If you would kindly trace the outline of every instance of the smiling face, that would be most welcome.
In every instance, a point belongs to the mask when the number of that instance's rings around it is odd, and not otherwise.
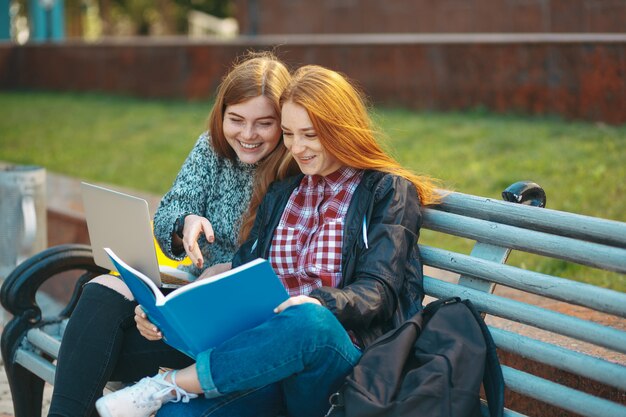
[[[237,155],[239,160],[248,164],[253,164],[258,162],[273,151],[280,140],[281,132],[279,118],[270,99],[264,96],[258,96],[240,103],[227,106],[224,112],[223,127],[224,136]]]
[[[339,169],[342,165],[338,159],[328,153],[320,141],[311,121],[307,111],[304,107],[289,101],[283,104],[281,119],[281,124],[285,146],[290,151],[303,173],[307,175],[320,175],[325,176]]]

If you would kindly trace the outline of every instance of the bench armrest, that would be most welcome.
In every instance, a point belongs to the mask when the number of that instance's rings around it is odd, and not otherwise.
[[[521,204],[539,207],[546,207],[546,194],[542,187],[535,183],[530,181],[519,181],[509,186],[502,192],[502,196],[505,201]]]
[[[36,293],[41,285],[51,278],[61,273],[75,271],[81,274],[68,304],[60,315],[66,317],[70,315],[76,304],[84,283],[95,277],[110,272],[106,269],[97,266],[94,262],[90,246],[79,244],[67,244],[52,247],[32,256],[20,264],[5,280],[0,291],[0,301],[3,307],[15,317],[34,324],[41,321],[42,312],[36,301]]]

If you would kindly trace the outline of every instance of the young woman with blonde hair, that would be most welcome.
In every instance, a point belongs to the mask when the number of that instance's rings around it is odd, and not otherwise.
[[[377,142],[361,95],[342,74],[317,66],[305,66],[297,71],[281,98],[281,124],[285,145],[303,173],[271,185],[260,206],[250,236],[233,257],[233,267],[261,256],[269,261],[292,297],[276,308],[277,315],[261,325],[200,354],[195,365],[145,379],[133,386],[104,397],[97,404],[102,416],[146,416],[158,410],[157,416],[267,416],[322,417],[328,408],[328,399],[359,359],[361,350],[386,331],[395,327],[418,311],[423,297],[422,270],[417,243],[421,221],[420,206],[437,202],[435,187],[431,178],[411,174],[384,152]],[[136,320],[141,333],[148,338],[159,338],[139,308]],[[187,402],[171,402],[182,397]]]
[[[281,138],[279,98],[290,80],[289,69],[270,52],[248,54],[235,64],[221,82],[209,120],[208,131],[201,135],[185,161],[172,186],[162,199],[154,218],[155,236],[164,253],[175,260],[189,256],[193,262],[187,269],[196,277],[230,266],[230,262],[241,241],[245,240],[250,231],[259,204],[270,182],[277,178],[283,178],[289,170],[289,159]],[[96,415],[95,404],[108,380],[131,382],[157,372],[160,367],[183,367],[193,363],[191,359],[163,342],[147,339],[139,333],[134,320],[136,302],[122,281],[107,275],[97,277],[84,286],[80,299],[69,320],[60,349],[49,416],[72,416],[81,417]]]

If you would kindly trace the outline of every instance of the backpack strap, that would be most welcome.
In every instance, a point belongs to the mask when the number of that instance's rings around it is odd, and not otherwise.
[[[504,381],[501,366],[497,355],[496,346],[491,334],[483,319],[474,306],[471,301],[466,299],[462,301],[474,316],[480,327],[486,343],[486,359],[485,370],[483,378],[483,383],[487,400],[489,411],[491,417],[502,417],[504,406]]]
[[[442,306],[450,304],[462,302],[460,297],[448,297],[450,298],[438,299],[433,301],[426,305],[423,309],[424,321],[426,321],[432,317]]]

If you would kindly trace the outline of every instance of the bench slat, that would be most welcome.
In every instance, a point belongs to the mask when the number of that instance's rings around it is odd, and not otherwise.
[[[465,287],[445,282],[428,276],[424,276],[424,287],[426,294],[439,298],[444,298],[455,296],[465,299],[469,298],[478,310],[504,318],[568,336],[623,353],[626,353],[626,332],[621,331],[573,317],[495,295],[488,294]]]
[[[17,349],[15,356],[15,362],[26,368],[43,380],[53,385],[56,366],[52,364],[33,352],[22,349]]]
[[[502,366],[502,369],[506,387],[511,390],[584,416],[593,417],[622,417],[626,415],[626,407],[616,403],[549,381],[507,366]]]
[[[626,273],[626,249],[613,247],[591,242],[578,241],[571,238],[552,235],[546,233],[528,230],[478,219],[460,216],[455,214],[428,209],[424,209],[424,227],[429,229],[478,241],[565,260],[580,264],[596,267],[616,272]]]
[[[543,342],[495,327],[489,326],[490,331],[497,346],[502,349],[560,369],[587,377],[608,385],[621,389],[626,391],[626,367],[618,364]]]
[[[52,357],[57,358],[59,353],[60,345],[60,340],[52,336],[39,328],[28,330],[27,335],[27,340],[34,346],[40,349]]]
[[[455,192],[446,195],[440,207],[442,210],[466,216],[499,222],[527,229],[547,232],[553,234],[567,236],[578,239],[620,247],[626,247],[626,223],[621,222],[543,208],[533,207]]]
[[[437,248],[421,245],[420,250],[424,264],[437,268],[494,282],[531,293],[566,302],[590,308],[622,317],[626,317],[626,293],[619,292],[595,286],[511,266]]]

